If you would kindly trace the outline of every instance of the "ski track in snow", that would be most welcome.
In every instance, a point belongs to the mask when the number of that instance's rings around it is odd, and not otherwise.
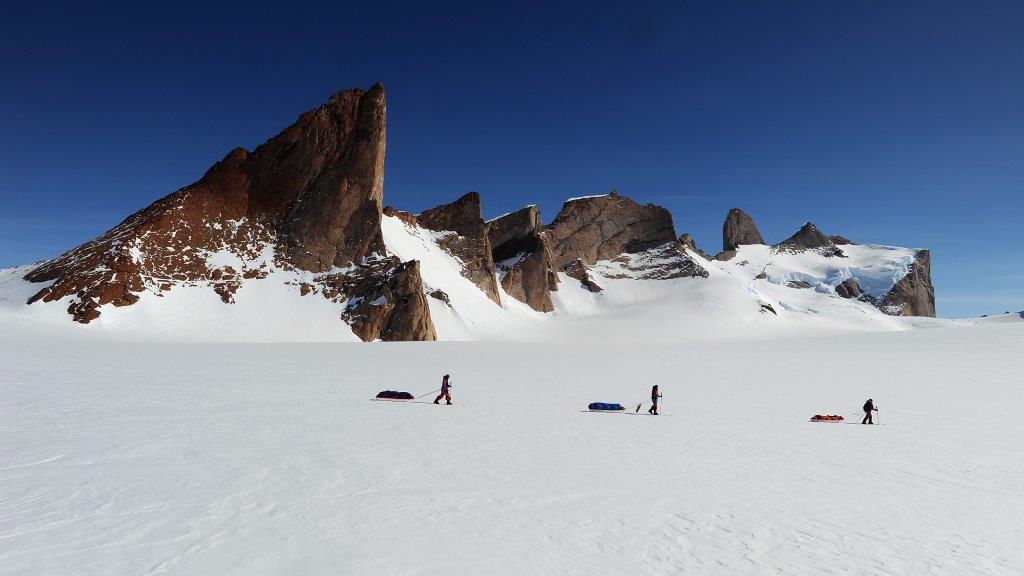
[[[418,574],[685,574],[1016,575],[1023,573],[1024,421],[1018,414],[1024,395],[1024,322],[920,330],[838,334],[764,341],[586,344],[545,343],[245,344],[127,343],[24,339],[19,332],[0,329],[0,574]],[[455,407],[367,401],[382,389],[406,390],[418,395],[434,390],[445,371],[453,375]],[[663,388],[665,417],[631,418],[582,412],[591,401],[621,402],[629,408],[646,399],[655,381]],[[869,395],[879,403],[882,426],[808,424],[813,413],[854,414]]]

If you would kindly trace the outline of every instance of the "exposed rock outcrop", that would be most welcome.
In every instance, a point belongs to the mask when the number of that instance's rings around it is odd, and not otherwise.
[[[604,290],[594,280],[590,273],[587,264],[580,259],[577,259],[563,266],[563,269],[568,276],[580,281],[581,285],[592,293],[597,293]]]
[[[553,222],[547,227],[550,237],[555,266],[561,268],[578,259],[590,266],[600,260],[608,260],[624,253],[636,253],[676,240],[671,215],[666,209],[652,204],[641,205],[613,191],[606,195],[569,200],[565,203]]]
[[[539,211],[535,206],[529,206],[487,222],[487,232],[495,266],[502,275],[501,284],[506,293],[537,311],[546,312],[555,310],[549,293],[558,289],[558,279],[548,238],[541,223]]]
[[[915,259],[910,266],[908,273],[884,296],[879,306],[883,311],[894,315],[935,317],[935,299],[930,272],[930,250],[919,250],[915,255]]]
[[[765,243],[754,221],[748,214],[737,208],[732,208],[727,215],[723,227],[723,252],[734,251],[738,246],[752,244],[763,244]]]
[[[439,289],[436,289],[427,294],[431,297],[444,302],[449,308],[453,308],[450,299],[447,293]]]
[[[835,287],[835,292],[840,296],[848,299],[861,297],[862,291],[858,283],[855,278],[848,278]]]
[[[229,304],[247,280],[263,278],[276,269],[322,272],[317,284],[303,282],[299,294],[319,293],[334,300],[348,299],[354,331],[364,339],[432,339],[434,330],[420,296],[412,294],[420,286],[418,265],[386,257],[381,230],[382,188],[386,132],[386,105],[383,87],[376,85],[367,91],[356,89],[336,93],[323,105],[300,116],[296,122],[251,152],[238,147],[211,168],[199,181],[151,204],[100,237],[39,266],[25,276],[28,281],[53,283],[30,298],[29,302],[69,299],[68,313],[84,324],[99,317],[102,305],[129,306],[145,291],[158,294],[178,286],[208,286]],[[388,306],[368,307],[354,304],[374,301],[386,294],[390,298]],[[348,270],[344,275],[330,272],[340,267]]]
[[[387,204],[383,209],[383,215],[391,217],[396,217],[401,220],[406,224],[412,226],[417,226],[417,220],[415,215],[404,211],[399,210]]]
[[[842,257],[844,252],[836,246],[831,237],[823,233],[811,222],[807,222],[802,226],[798,232],[776,245],[780,248],[792,251],[815,250],[826,256],[835,256]]]
[[[779,243],[778,245],[800,250],[834,246],[833,242],[829,236],[822,233],[812,222],[806,222],[795,234]]]
[[[483,217],[480,197],[477,192],[469,192],[451,203],[438,206],[423,212],[416,216],[417,224],[423,228],[437,232],[455,232],[438,240],[438,244],[450,253],[460,258],[464,266],[463,276],[475,283],[487,296],[497,304],[501,304],[497,283],[494,263]]]
[[[436,341],[436,335],[425,296],[420,271],[420,263],[415,260],[403,263],[393,257],[388,260],[386,270],[354,278],[352,283],[344,286],[345,293],[358,295],[349,300],[343,316],[351,325],[354,333],[365,341],[381,340],[390,341]]]
[[[389,236],[397,253],[425,248],[424,257],[460,272],[500,307],[499,282],[506,293],[541,313],[554,310],[552,292],[558,290],[560,271],[594,293],[620,280],[662,280],[710,276],[692,255],[708,258],[688,234],[676,237],[670,212],[652,204],[642,205],[616,193],[566,201],[552,223],[544,227],[533,205],[484,223],[480,196],[475,192],[417,215],[382,206],[386,127],[386,104],[383,88],[341,91],[251,152],[240,148],[231,151],[198,181],[149,205],[101,236],[29,271],[25,279],[46,284],[27,303],[60,301],[76,321],[87,323],[101,316],[103,305],[131,306],[141,298],[186,286],[212,290],[227,306],[244,297],[247,281],[270,277],[291,286],[299,296],[325,298],[338,304],[341,317],[362,340],[435,340],[427,292],[459,314],[466,284],[455,274],[426,276],[453,294],[424,284],[420,262],[389,255],[382,231],[382,214],[397,218],[409,226],[410,239]],[[929,251],[918,251],[906,275],[879,301],[851,278],[834,288],[839,296],[871,302],[890,314],[935,316]],[[853,244],[842,236],[828,236],[809,223],[770,251],[749,250],[739,262],[715,266],[741,277],[780,281],[759,258],[785,252],[814,251],[825,256],[844,257],[839,245]],[[742,245],[765,243],[750,215],[732,208],[723,225],[723,250],[714,259],[730,261]],[[863,265],[856,274],[874,291],[877,281]],[[902,269],[910,253],[901,251],[885,270]],[[786,286],[810,289],[811,283],[792,279]],[[771,304],[760,302],[762,313],[778,314]],[[449,264],[432,242],[454,256]],[[872,249],[847,249],[851,257]],[[790,277],[809,277],[798,269]]]
[[[619,273],[602,273],[606,278],[629,278],[645,280],[664,280],[694,277],[709,277],[709,272],[688,256],[679,242],[672,242],[650,248],[639,253],[624,253],[610,260],[610,263],[616,265]]]
[[[709,260],[713,258],[707,254],[696,245],[695,241],[689,233],[684,233],[677,239],[681,246],[690,251],[699,255],[703,258]]]

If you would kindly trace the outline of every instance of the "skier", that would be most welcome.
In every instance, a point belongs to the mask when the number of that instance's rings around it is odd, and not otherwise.
[[[449,390],[452,385],[448,382],[450,377],[447,373],[443,378],[441,386],[441,392],[435,399],[433,403],[435,404],[439,404],[439,402],[442,398],[446,399],[447,405],[452,405],[451,398]]]
[[[662,395],[659,390],[659,386],[655,384],[652,388],[651,395],[652,407],[648,410],[649,414],[658,415],[658,402]]]
[[[879,411],[875,407],[873,403],[873,399],[868,399],[864,405],[863,408],[865,415],[861,423],[864,424],[874,424],[872,417],[872,411]]]

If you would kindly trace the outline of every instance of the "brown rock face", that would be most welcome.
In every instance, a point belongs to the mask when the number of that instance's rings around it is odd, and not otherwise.
[[[320,271],[357,262],[371,253],[384,253],[380,227],[386,130],[386,106],[383,88],[378,84],[365,93],[351,90],[335,94],[324,106],[303,114],[297,122],[254,152],[256,161],[253,173],[259,175],[249,193],[254,204],[266,206],[269,217],[278,219],[277,226],[284,233],[287,260],[301,269]]]
[[[734,251],[739,245],[754,244],[763,244],[765,243],[754,221],[748,214],[737,208],[733,208],[728,213],[723,226],[723,252]]]
[[[814,250],[826,256],[833,256],[844,257],[842,250],[838,248],[831,237],[823,233],[812,222],[806,222],[799,231],[792,236],[776,245],[780,248],[793,251]]]
[[[547,235],[544,231],[539,212],[535,206],[529,206],[486,223],[494,264],[502,275],[501,284],[506,293],[537,311],[546,312],[555,310],[549,292],[558,290],[558,279]]]
[[[689,233],[684,233],[679,237],[678,241],[685,249],[697,254],[710,261],[711,257],[696,245],[695,241]]]
[[[811,222],[807,222],[802,226],[798,232],[778,244],[781,246],[785,246],[797,249],[808,249],[833,246],[834,244],[831,238],[823,233]]]
[[[907,275],[894,285],[892,289],[883,297],[880,307],[883,311],[894,315],[935,317],[935,297],[930,275],[930,251],[926,250],[918,251]]]
[[[593,293],[604,291],[594,280],[590,273],[587,264],[580,259],[577,259],[564,266],[564,270],[567,275],[580,281],[583,287]]]
[[[862,294],[862,292],[858,282],[853,278],[848,278],[838,285],[835,288],[836,293],[840,296],[847,299],[854,298],[859,298]]]
[[[415,260],[403,263],[393,256],[389,261],[390,270],[383,274],[371,274],[356,280],[354,285],[347,287],[349,293],[361,295],[350,300],[343,316],[351,325],[354,333],[365,341],[381,340],[390,341],[436,341],[436,333],[430,317],[429,307],[424,293],[419,262]]]
[[[465,267],[462,275],[472,281],[497,304],[501,304],[497,286],[495,268],[482,211],[480,196],[477,192],[469,192],[453,202],[430,209],[416,216],[416,221],[420,227],[437,232],[455,232],[437,242],[449,252],[461,259]]]
[[[360,317],[371,318],[360,325],[360,336],[387,339],[394,337],[417,339],[432,337],[433,328],[420,325],[430,317],[418,312],[402,286],[418,286],[418,266],[377,258],[385,252],[380,226],[386,130],[386,102],[383,88],[379,84],[366,91],[356,89],[336,93],[323,105],[300,116],[296,122],[251,152],[238,147],[208,170],[199,181],[153,203],[98,238],[32,270],[25,279],[35,282],[53,282],[28,301],[52,301],[71,297],[68,313],[83,324],[97,318],[103,305],[127,306],[137,301],[144,290],[158,294],[177,286],[209,286],[228,304],[246,280],[266,277],[274,268],[327,272],[336,267],[353,266],[342,291],[330,283],[342,282],[336,275],[322,276],[323,286],[303,285],[299,293],[323,292],[328,298],[360,298],[359,289],[384,290],[369,279],[375,274],[405,300],[388,308],[410,313],[409,327],[391,318],[395,312],[359,310]],[[237,265],[218,264],[215,254],[228,254]]]
[[[613,192],[607,195],[566,201],[553,222],[548,226],[555,266],[560,269],[578,259],[590,266],[601,260],[608,260],[624,253],[636,253],[676,240],[670,212],[661,207],[650,204],[640,205],[630,199]]]
[[[405,223],[411,226],[416,226],[417,224],[416,216],[410,213],[398,210],[389,205],[383,208],[383,215],[391,217],[397,217]]]

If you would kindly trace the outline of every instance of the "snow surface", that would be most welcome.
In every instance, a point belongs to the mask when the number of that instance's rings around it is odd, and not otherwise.
[[[905,330],[920,327],[974,322],[890,317],[867,303],[838,297],[833,288],[847,278],[856,277],[864,291],[879,297],[908,270],[916,250],[872,245],[843,245],[847,258],[827,258],[815,252],[791,253],[764,246],[742,246],[730,262],[707,261],[695,253],[690,256],[709,272],[710,277],[647,281],[636,269],[656,265],[663,256],[658,249],[596,264],[590,272],[603,291],[594,295],[563,273],[559,290],[552,294],[554,313],[540,313],[502,292],[500,307],[463,275],[464,263],[440,247],[438,241],[455,232],[436,232],[409,225],[397,217],[382,218],[382,231],[388,251],[404,260],[419,260],[426,291],[443,290],[449,297],[450,306],[437,298],[427,298],[439,340],[465,341],[539,341],[632,342],[640,333],[646,341],[679,342],[819,335],[832,332]],[[232,342],[353,341],[359,340],[339,317],[346,304],[332,302],[315,293],[301,297],[298,284],[312,280],[311,273],[275,269],[272,248],[268,244],[250,260],[226,250],[201,254],[211,268],[230,266],[237,270],[263,268],[270,272],[266,278],[245,280],[234,294],[234,304],[224,304],[210,286],[176,283],[169,292],[142,292],[140,302],[128,307],[103,306],[101,317],[85,326],[72,323],[66,312],[70,299],[27,306],[23,303],[45,284],[32,284],[21,279],[32,267],[0,270],[0,322],[15,325],[47,324],[54,334],[103,339]],[[815,289],[794,289],[785,285],[788,280],[805,280]],[[770,305],[776,314],[762,313],[762,304]]]
[[[600,198],[605,197],[610,195],[612,193],[603,193],[605,194],[589,195],[585,196],[573,197],[568,199],[563,203],[567,203],[585,199]]]
[[[849,259],[745,245],[729,263],[694,257],[710,277],[645,281],[643,266],[658,266],[658,250],[596,264],[590,272],[603,291],[594,295],[563,274],[553,313],[540,314],[503,293],[500,307],[462,275],[462,263],[438,246],[439,234],[385,216],[382,226],[387,249],[404,260],[419,259],[426,289],[446,291],[452,306],[428,297],[439,338],[479,342],[361,343],[338,318],[345,304],[297,292],[305,273],[275,270],[267,249],[252,262],[222,251],[204,255],[210,263],[268,269],[268,278],[246,280],[228,306],[208,287],[179,285],[124,308],[104,307],[100,318],[84,327],[69,320],[66,302],[24,304],[42,286],[21,279],[30,267],[0,270],[0,573],[11,574],[367,574],[685,574],[1014,575],[1023,574],[1024,422],[1017,413],[1024,402],[1024,318],[1019,314],[959,321],[888,317],[867,303],[839,298],[831,288],[851,275],[872,294],[905,273],[914,251],[878,246],[842,246]],[[641,403],[655,382],[664,392],[663,416],[586,413],[589,402]],[[854,416],[867,396],[879,403],[882,427],[808,423],[814,413]],[[443,373],[453,374],[455,407],[433,406],[429,400]],[[427,395],[415,403],[368,401],[384,388]],[[786,287],[793,278],[810,282],[813,290]]]
[[[57,337],[49,325],[4,324],[0,332],[0,574],[97,574],[268,575],[275,574],[418,575],[681,574],[1018,575],[1023,573],[1024,421],[1018,413],[1024,401],[1024,323],[954,325],[928,330],[831,333],[813,337],[656,344],[635,333],[631,344],[530,343],[214,344],[123,342]],[[450,372],[456,406],[368,401],[383,388],[427,394]],[[662,385],[663,417],[584,412],[592,401],[619,402],[632,408],[647,398],[652,382]],[[879,404],[882,426],[808,423],[814,413],[854,414],[869,395]]]
[[[382,218],[382,231],[388,251],[404,260],[419,260],[426,291],[443,290],[451,302],[427,298],[438,339],[453,341],[633,342],[640,334],[645,341],[680,342],[806,336],[853,331],[887,331],[951,325],[972,325],[979,320],[955,321],[887,316],[868,303],[840,298],[833,288],[847,278],[855,277],[864,291],[879,297],[908,271],[916,250],[873,245],[844,245],[847,258],[827,258],[813,251],[792,253],[765,246],[742,246],[730,262],[709,261],[696,254],[689,255],[709,272],[709,278],[645,280],[643,267],[657,267],[663,255],[659,249],[596,264],[590,272],[603,291],[594,295],[564,273],[558,291],[552,294],[555,312],[542,314],[502,292],[499,306],[463,275],[464,263],[440,247],[438,241],[455,232],[436,232],[409,225],[397,217]],[[340,317],[347,303],[331,302],[318,294],[300,295],[299,283],[312,281],[312,273],[275,269],[272,248],[267,244],[250,259],[225,250],[200,254],[211,268],[231,267],[236,270],[264,268],[269,276],[242,281],[231,304],[224,304],[210,286],[176,282],[171,291],[144,291],[139,302],[127,307],[104,306],[100,317],[84,327],[71,321],[66,312],[70,298],[58,302],[23,304],[45,284],[32,284],[21,279],[32,267],[0,270],[0,323],[25,326],[47,324],[48,334],[95,339],[233,342],[359,341]],[[814,289],[794,289],[785,285],[790,280],[806,280]],[[763,312],[762,304],[770,306],[777,314]]]

